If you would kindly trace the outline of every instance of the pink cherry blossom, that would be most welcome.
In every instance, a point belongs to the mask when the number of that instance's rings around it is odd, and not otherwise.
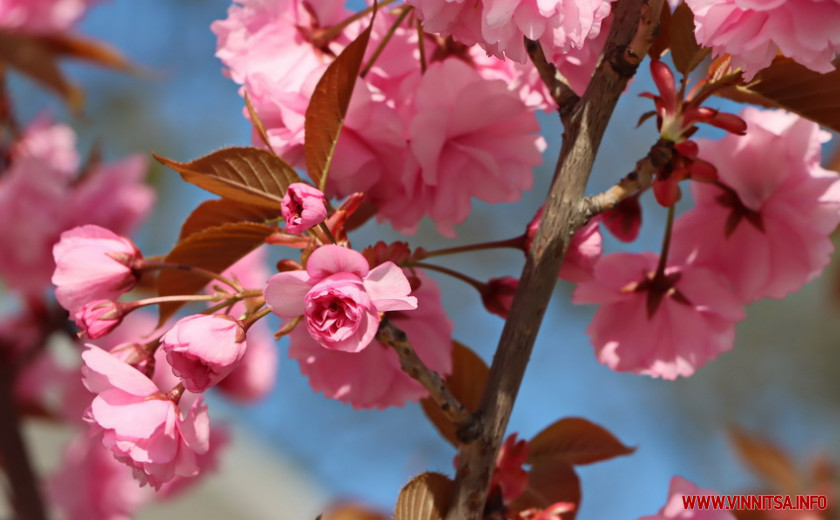
[[[74,315],[75,322],[78,328],[91,339],[99,338],[106,335],[120,324],[125,314],[125,305],[111,300],[100,299],[88,303],[79,308]]]
[[[200,470],[196,458],[208,450],[209,422],[206,406],[200,396],[187,392],[170,396],[168,388],[161,388],[141,373],[98,347],[91,346],[82,355],[85,365],[82,370],[84,383],[96,395],[87,414],[94,433],[101,432],[103,445],[110,450],[117,459],[133,468],[135,477],[142,485],[149,484],[156,489],[177,476],[196,476]]]
[[[626,371],[669,379],[691,376],[697,368],[733,347],[736,323],[744,317],[743,305],[725,281],[713,271],[692,265],[672,265],[666,268],[662,278],[654,279],[659,257],[651,253],[638,254],[618,253],[603,257],[595,266],[592,280],[579,284],[572,299],[575,303],[600,304],[587,330],[600,362],[617,371]]]
[[[400,184],[379,207],[379,217],[387,219],[400,231],[413,233],[422,217],[428,214],[435,222],[439,231],[446,236],[454,236],[453,225],[462,222],[469,214],[472,196],[490,203],[515,202],[532,184],[532,168],[540,164],[544,141],[537,134],[539,125],[534,115],[502,81],[486,81],[475,70],[456,57],[430,64],[417,85],[413,102],[413,113],[407,125],[411,148]]]
[[[719,494],[711,490],[700,488],[689,481],[680,477],[676,476],[671,479],[667,501],[658,514],[641,517],[639,520],[736,520],[729,510],[700,510],[699,508],[687,509],[683,501],[683,497],[690,496],[715,496]]]
[[[322,222],[327,216],[324,193],[316,188],[304,183],[292,183],[288,188],[281,204],[282,215],[286,223],[286,230],[291,233],[300,233]]]
[[[75,148],[75,134],[68,126],[55,124],[47,117],[39,117],[25,129],[23,137],[13,144],[10,152],[11,164],[0,180],[0,242],[15,245],[0,250],[0,273],[11,288],[26,294],[41,297],[55,268],[51,250],[63,230],[82,224],[96,224],[121,234],[132,232],[152,207],[153,191],[142,183],[146,161],[139,156],[95,168],[79,180],[75,172],[79,165],[79,158]]]
[[[467,45],[479,44],[489,53],[501,58],[506,57],[524,64],[528,60],[523,41],[526,37],[540,42],[548,57],[581,48],[587,40],[597,37],[601,30],[602,21],[610,14],[610,1],[601,0],[412,0],[408,4],[414,5],[427,31],[450,35]]]
[[[155,202],[155,190],[143,183],[148,167],[147,158],[141,155],[133,155],[115,162],[98,166],[84,176],[74,184],[70,199],[66,204],[73,209],[65,224],[66,228],[86,224],[93,224],[101,226],[122,235],[128,235],[136,231],[139,226],[148,216]]]
[[[815,71],[824,73],[833,70],[832,60],[840,49],[840,4],[835,1],[817,0],[768,0],[764,2],[753,0],[685,0],[694,13],[696,38],[701,45],[712,48],[715,56],[727,53],[732,56],[732,67],[743,67],[745,80],[751,80],[757,72],[768,66],[779,53]]]
[[[97,299],[114,299],[135,286],[138,277],[133,267],[135,263],[143,257],[132,241],[93,224],[74,228],[61,234],[61,240],[52,248],[56,267],[51,281],[57,286],[56,296],[60,304],[69,311],[74,312],[84,304]]]
[[[696,207],[678,218],[674,228],[673,251],[678,258],[692,258],[694,262],[708,267],[725,276],[743,301],[751,302],[764,297],[781,298],[817,277],[828,263],[834,247],[830,235],[840,222],[840,184],[837,173],[820,167],[820,145],[830,137],[815,124],[790,113],[747,108],[741,114],[749,125],[746,136],[727,135],[721,140],[698,140],[701,154],[718,169],[719,184],[691,183]]]
[[[392,348],[374,339],[368,347],[356,354],[323,348],[303,327],[299,326],[290,335],[289,357],[298,361],[302,373],[308,377],[310,385],[314,391],[323,393],[326,397],[348,403],[355,408],[385,408],[391,406],[402,406],[408,401],[414,402],[428,395],[424,388],[401,369],[399,360]],[[436,283],[417,270],[420,286],[414,292],[418,302],[417,309],[410,312],[389,312],[389,319],[406,334],[424,364],[434,371],[444,375],[451,373],[452,326],[442,306],[440,291]]]
[[[92,437],[82,434],[73,438],[65,450],[61,466],[47,481],[47,491],[51,504],[57,506],[67,520],[128,520],[132,518],[135,511],[144,504],[154,499],[154,494],[150,489],[140,487],[132,477],[131,469],[118,461],[103,447],[100,436]]]
[[[56,32],[69,30],[82,16],[88,7],[99,0],[3,0],[0,4],[0,27],[23,32],[38,33]]]
[[[401,269],[391,262],[384,263],[371,270],[366,259],[358,252],[336,245],[328,245],[318,248],[308,259],[305,271],[290,271],[276,274],[270,278],[265,289],[266,304],[277,316],[289,318],[304,315],[307,329],[312,338],[328,349],[356,353],[366,348],[378,331],[379,312],[416,309],[417,299],[409,295],[411,288]]]
[[[246,335],[242,323],[226,315],[192,315],[179,320],[161,339],[161,346],[174,373],[183,381],[184,385],[190,392],[199,393],[216,384],[234,370],[246,351]]]

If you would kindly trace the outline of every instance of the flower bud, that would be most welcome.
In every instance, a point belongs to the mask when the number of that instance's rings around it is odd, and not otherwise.
[[[57,286],[56,296],[60,304],[73,314],[86,303],[101,299],[114,300],[134,287],[139,277],[133,268],[143,256],[131,240],[115,234],[107,229],[92,225],[85,225],[63,232],[60,240],[53,248],[56,269],[52,277],[52,283]]]
[[[77,327],[91,339],[96,339],[108,334],[121,323],[128,310],[126,305],[119,302],[108,300],[97,300],[84,305],[75,312],[74,316]]]
[[[174,374],[182,380],[186,389],[195,393],[203,392],[220,381],[236,368],[246,350],[245,331],[240,322],[226,315],[192,315],[178,321],[161,339],[161,344]]]
[[[481,293],[482,301],[486,309],[492,313],[505,319],[508,317],[515,293],[517,289],[519,280],[517,278],[508,276],[509,277],[495,278],[488,281]]]
[[[281,211],[286,224],[286,230],[290,233],[301,233],[322,222],[327,216],[324,194],[319,190],[305,183],[294,183],[289,186],[281,203]]]

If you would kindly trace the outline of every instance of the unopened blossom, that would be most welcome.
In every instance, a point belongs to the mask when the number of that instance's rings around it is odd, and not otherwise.
[[[764,297],[782,298],[818,276],[829,262],[833,246],[830,235],[840,223],[840,184],[837,173],[820,167],[820,147],[830,136],[816,124],[785,111],[765,111],[748,108],[741,113],[748,124],[747,134],[743,137],[728,135],[719,140],[698,140],[701,155],[717,167],[719,180],[716,184],[692,184],[695,208],[679,217],[674,226],[673,251],[679,258],[688,258],[723,275],[733,287],[742,301],[751,302]]]
[[[20,32],[35,33],[50,33],[70,30],[83,15],[90,5],[100,0],[5,0],[0,3],[0,27]]]
[[[312,337],[305,328],[299,325],[290,335],[289,357],[298,361],[301,371],[308,379],[313,390],[357,408],[384,408],[392,406],[403,406],[407,401],[415,402],[428,395],[427,390],[402,370],[399,359],[393,348],[374,339],[366,349],[356,353],[343,352],[325,348]],[[442,375],[451,374],[452,325],[442,306],[440,290],[435,282],[418,270],[419,288],[412,292],[417,299],[417,309],[409,312],[388,312],[389,320],[405,333],[420,358],[426,366]]]
[[[417,85],[413,101],[413,112],[408,123],[410,152],[398,184],[380,206],[378,216],[389,220],[399,230],[410,233],[415,231],[420,220],[427,215],[435,222],[439,232],[447,236],[455,236],[453,226],[463,221],[470,212],[472,197],[491,203],[511,202],[519,199],[522,192],[532,186],[532,169],[540,163],[545,141],[538,135],[539,125],[533,112],[526,107],[517,94],[508,90],[504,82],[484,80],[473,68],[456,58],[449,58],[444,61],[431,63]]]
[[[286,230],[291,233],[300,233],[322,222],[327,216],[324,193],[319,190],[305,183],[292,183],[288,188],[283,198],[281,205],[282,216],[286,222]]]
[[[603,213],[601,217],[601,221],[611,234],[623,242],[632,242],[637,238],[642,222],[642,209],[639,200],[642,193],[640,193],[627,197],[618,202],[613,208]]]
[[[60,304],[66,309],[73,312],[86,303],[99,299],[114,299],[133,288],[139,277],[134,268],[136,262],[142,259],[142,255],[132,241],[94,224],[74,228],[61,234],[61,240],[52,247],[56,268],[51,281],[56,287],[56,296]]]
[[[265,289],[266,304],[276,315],[286,318],[305,316],[305,326],[311,337],[325,348],[352,353],[357,353],[365,349],[372,341],[378,329],[380,312],[413,310],[417,308],[417,298],[408,295],[411,291],[410,284],[401,269],[391,262],[386,262],[372,269],[361,253],[336,245],[327,245],[319,248],[309,257],[305,271],[289,271],[276,274],[270,278]]]
[[[187,392],[168,394],[171,388],[161,388],[140,372],[100,348],[91,346],[82,355],[85,365],[82,370],[84,383],[95,396],[87,416],[94,434],[101,432],[103,445],[110,450],[116,459],[134,469],[134,476],[142,485],[149,484],[156,489],[177,476],[193,477],[199,473],[198,456],[208,451],[209,423],[206,406],[200,396]]]
[[[89,339],[96,339],[106,335],[120,324],[126,312],[126,305],[121,303],[110,300],[100,299],[102,300],[95,300],[84,305],[77,310],[74,315],[75,322],[80,331],[86,335]]]
[[[825,73],[834,70],[832,62],[840,48],[840,3],[828,0],[685,0],[694,14],[696,39],[701,45],[712,48],[714,56],[730,54],[733,68],[742,68],[747,81],[751,80],[760,70],[770,65],[777,54],[781,54],[817,72]]]
[[[667,502],[657,514],[642,517],[638,520],[735,520],[735,516],[728,510],[720,509],[702,509],[698,506],[691,508],[686,508],[683,498],[688,497],[716,496],[719,494],[711,490],[700,488],[689,481],[680,477],[676,476],[671,479]]]
[[[188,316],[178,321],[161,339],[161,346],[175,375],[181,379],[187,390],[196,393],[203,392],[220,381],[235,369],[246,351],[246,334],[241,322],[226,315],[208,315],[201,314]]]
[[[517,288],[519,280],[514,277],[509,276],[501,278],[495,278],[488,281],[481,292],[482,301],[486,309],[492,313],[504,319],[508,317]]]
[[[579,284],[573,296],[574,303],[599,305],[587,330],[599,361],[617,371],[626,371],[668,379],[691,376],[698,368],[734,346],[735,323],[744,318],[743,303],[737,298],[724,278],[713,271],[693,265],[671,265],[657,278],[658,255],[650,253],[636,254],[618,253],[602,257],[595,266],[592,279]]]

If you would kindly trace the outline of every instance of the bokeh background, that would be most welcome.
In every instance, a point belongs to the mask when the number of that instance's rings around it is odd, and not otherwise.
[[[570,304],[571,285],[560,282],[546,316],[509,429],[529,438],[559,417],[583,416],[608,428],[625,443],[639,448],[634,455],[580,468],[583,488],[581,519],[633,519],[656,512],[664,503],[670,478],[678,474],[704,487],[731,494],[753,489],[759,484],[733,451],[726,430],[733,423],[771,439],[788,449],[802,467],[821,452],[840,462],[840,307],[837,303],[835,268],[784,301],[763,301],[749,308],[746,320],[739,324],[736,347],[689,379],[670,382],[613,372],[597,363],[585,332],[593,309]],[[69,75],[84,86],[88,100],[82,118],[69,116],[56,101],[21,80],[13,83],[13,96],[19,103],[22,121],[47,108],[78,130],[83,153],[101,138],[107,160],[135,152],[154,152],[178,160],[188,160],[225,146],[249,144],[250,132],[235,85],[222,74],[209,24],[226,16],[229,0],[109,0],[91,9],[78,32],[109,42],[142,67],[141,75],[127,76],[81,66],[66,66]],[[290,518],[311,518],[335,499],[355,499],[386,512],[392,509],[401,485],[418,473],[431,470],[452,474],[454,451],[425,420],[418,405],[384,411],[357,411],[312,392],[293,361],[283,359],[275,392],[264,402],[248,408],[235,407],[218,398],[210,401],[213,420],[229,420],[247,432],[234,449],[236,474],[207,482],[213,494],[252,488],[259,491],[231,498],[243,503],[237,518],[276,518],[292,504]],[[546,194],[559,144],[560,125],[551,114],[541,118],[549,145],[544,166],[535,173],[535,187],[518,203],[491,207],[479,202],[469,220],[459,227],[457,241],[443,241],[427,224],[408,242],[429,248],[506,238],[520,234]],[[656,138],[652,122],[636,130],[637,117],[650,106],[634,94],[651,88],[643,77],[634,82],[618,108],[604,140],[589,191],[601,191],[629,171]],[[159,192],[159,205],[138,239],[145,253],[162,254],[174,244],[181,222],[196,204],[209,196],[153,162],[151,178]],[[459,282],[439,279],[457,338],[490,362],[503,322],[485,311],[474,291]],[[519,274],[523,261],[521,253],[503,250],[446,258],[439,262],[481,278]],[[648,203],[641,238],[628,247],[606,237],[606,251],[658,249],[665,211]],[[403,239],[389,228],[369,224],[351,238],[358,249],[379,240]],[[205,505],[206,487],[173,506],[188,516]],[[267,476],[272,470],[283,471],[292,493],[282,493]],[[232,518],[230,510],[202,511],[204,519]],[[278,344],[285,359],[286,341]]]

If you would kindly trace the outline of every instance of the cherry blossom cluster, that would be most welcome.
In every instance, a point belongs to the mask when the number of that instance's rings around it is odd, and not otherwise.
[[[377,206],[377,218],[390,221],[397,230],[412,234],[423,217],[432,217],[441,233],[454,237],[453,226],[467,218],[473,197],[491,203],[515,201],[532,185],[532,169],[541,163],[540,153],[545,147],[534,112],[549,105],[537,73],[530,65],[516,64],[489,57],[478,47],[424,33],[421,52],[410,6],[393,9],[383,7],[375,18],[363,73],[357,81],[325,190],[328,196],[341,198],[356,192],[365,192],[366,200]],[[304,114],[318,79],[337,54],[357,35],[367,20],[341,26],[351,15],[338,0],[310,2],[287,0],[271,4],[247,0],[231,7],[227,19],[212,24],[218,39],[217,54],[266,127],[270,147],[293,166],[303,167]],[[255,133],[255,145],[266,146]],[[484,115],[480,118],[473,117],[477,110]]]
[[[576,303],[600,304],[588,329],[599,360],[614,369],[670,379],[692,375],[697,368],[733,347],[736,323],[744,318],[744,306],[763,298],[782,298],[818,276],[828,264],[833,247],[830,235],[840,222],[840,183],[837,173],[820,167],[820,147],[829,137],[819,126],[791,113],[746,108],[741,114],[747,129],[744,135],[729,134],[721,140],[697,139],[697,157],[710,165],[715,177],[690,183],[695,206],[675,219],[662,255],[618,253],[602,257],[592,266],[591,279],[579,284],[573,298]]]

